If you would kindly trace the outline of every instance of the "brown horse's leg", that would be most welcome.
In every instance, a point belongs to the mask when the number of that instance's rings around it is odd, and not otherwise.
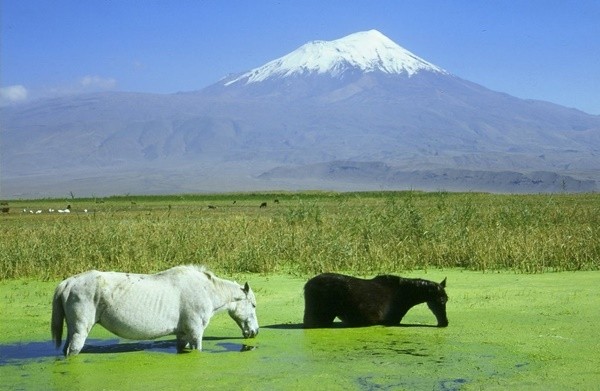
[[[326,328],[331,327],[336,316],[336,315],[326,310],[311,308],[307,306],[305,310],[303,322],[304,324],[304,328]]]

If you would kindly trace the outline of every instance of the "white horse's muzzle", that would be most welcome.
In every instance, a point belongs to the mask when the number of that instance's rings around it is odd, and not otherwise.
[[[259,331],[258,327],[257,329],[249,329],[241,331],[243,332],[244,339],[245,338],[253,338],[257,336]]]

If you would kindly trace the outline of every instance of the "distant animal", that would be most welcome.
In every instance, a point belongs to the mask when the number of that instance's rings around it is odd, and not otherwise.
[[[188,345],[192,349],[202,350],[202,336],[213,314],[226,310],[239,326],[245,338],[255,337],[260,332],[256,314],[256,297],[247,282],[243,287],[235,282],[219,278],[202,266],[176,266],[156,274],[136,274],[113,272],[88,271],[65,279],[56,287],[53,299],[51,325],[52,336],[57,348],[61,345],[64,319],[67,325],[67,335],[63,351],[65,356],[74,355],[80,352],[91,329],[97,323],[118,336],[129,339],[142,340],[153,339],[167,335],[176,335],[177,351],[181,353]]]
[[[216,206],[212,205],[208,205],[208,209],[216,209]]]
[[[70,213],[71,211],[71,206],[69,203],[65,209],[61,210],[59,208],[58,213]]]
[[[260,204],[260,208],[266,208],[267,206],[267,202],[264,202]]]
[[[277,198],[276,200],[275,198],[274,203],[279,204],[279,200]]]
[[[9,213],[10,209],[10,207],[2,207],[1,210],[2,213]]]
[[[345,275],[332,273],[324,273],[314,277],[307,282],[304,288],[305,308],[303,321],[305,328],[324,328],[331,327],[335,318],[339,318],[346,326],[352,327],[376,325],[398,325],[409,310],[416,305],[425,302],[436,317],[438,327],[446,327],[448,323],[446,312],[446,304],[448,297],[445,291],[446,279],[439,283],[421,279],[412,279],[389,275],[381,275],[368,280]]]

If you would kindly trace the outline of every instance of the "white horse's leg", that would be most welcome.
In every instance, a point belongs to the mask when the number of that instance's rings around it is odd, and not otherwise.
[[[185,335],[183,334],[178,334],[176,335],[177,343],[177,351],[178,353],[182,353],[186,346],[187,346],[188,342]]]
[[[196,349],[201,351],[202,349],[202,341],[204,328],[200,328],[195,331],[190,337],[190,345],[191,349]]]
[[[95,323],[95,306],[91,303],[84,303],[80,302],[66,307],[65,314],[67,326],[67,337],[63,351],[65,356],[74,355],[78,354],[83,347],[86,339],[91,329]]]
[[[183,331],[177,334],[177,351],[181,353],[188,343],[191,350],[202,350],[202,341],[204,329],[207,327],[209,319],[198,319],[194,321],[188,321],[184,327]]]
[[[73,335],[68,336],[67,342],[63,350],[65,356],[76,355],[80,352],[84,345],[85,341],[87,337],[87,333],[79,331],[73,333]]]

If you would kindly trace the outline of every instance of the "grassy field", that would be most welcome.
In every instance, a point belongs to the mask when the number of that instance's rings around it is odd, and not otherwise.
[[[479,271],[504,270],[527,273],[600,269],[600,194],[500,195],[469,193],[374,192],[370,193],[305,193],[287,193],[160,196],[127,196],[96,199],[9,200],[10,212],[1,214],[0,239],[0,280],[30,277],[45,280],[60,278],[92,268],[136,272],[154,272],[177,264],[194,263],[205,264],[217,272],[284,273],[294,275],[308,275],[324,271],[349,271],[360,274],[370,274],[432,268],[460,268]],[[71,213],[57,213],[67,205],[71,204]]]

